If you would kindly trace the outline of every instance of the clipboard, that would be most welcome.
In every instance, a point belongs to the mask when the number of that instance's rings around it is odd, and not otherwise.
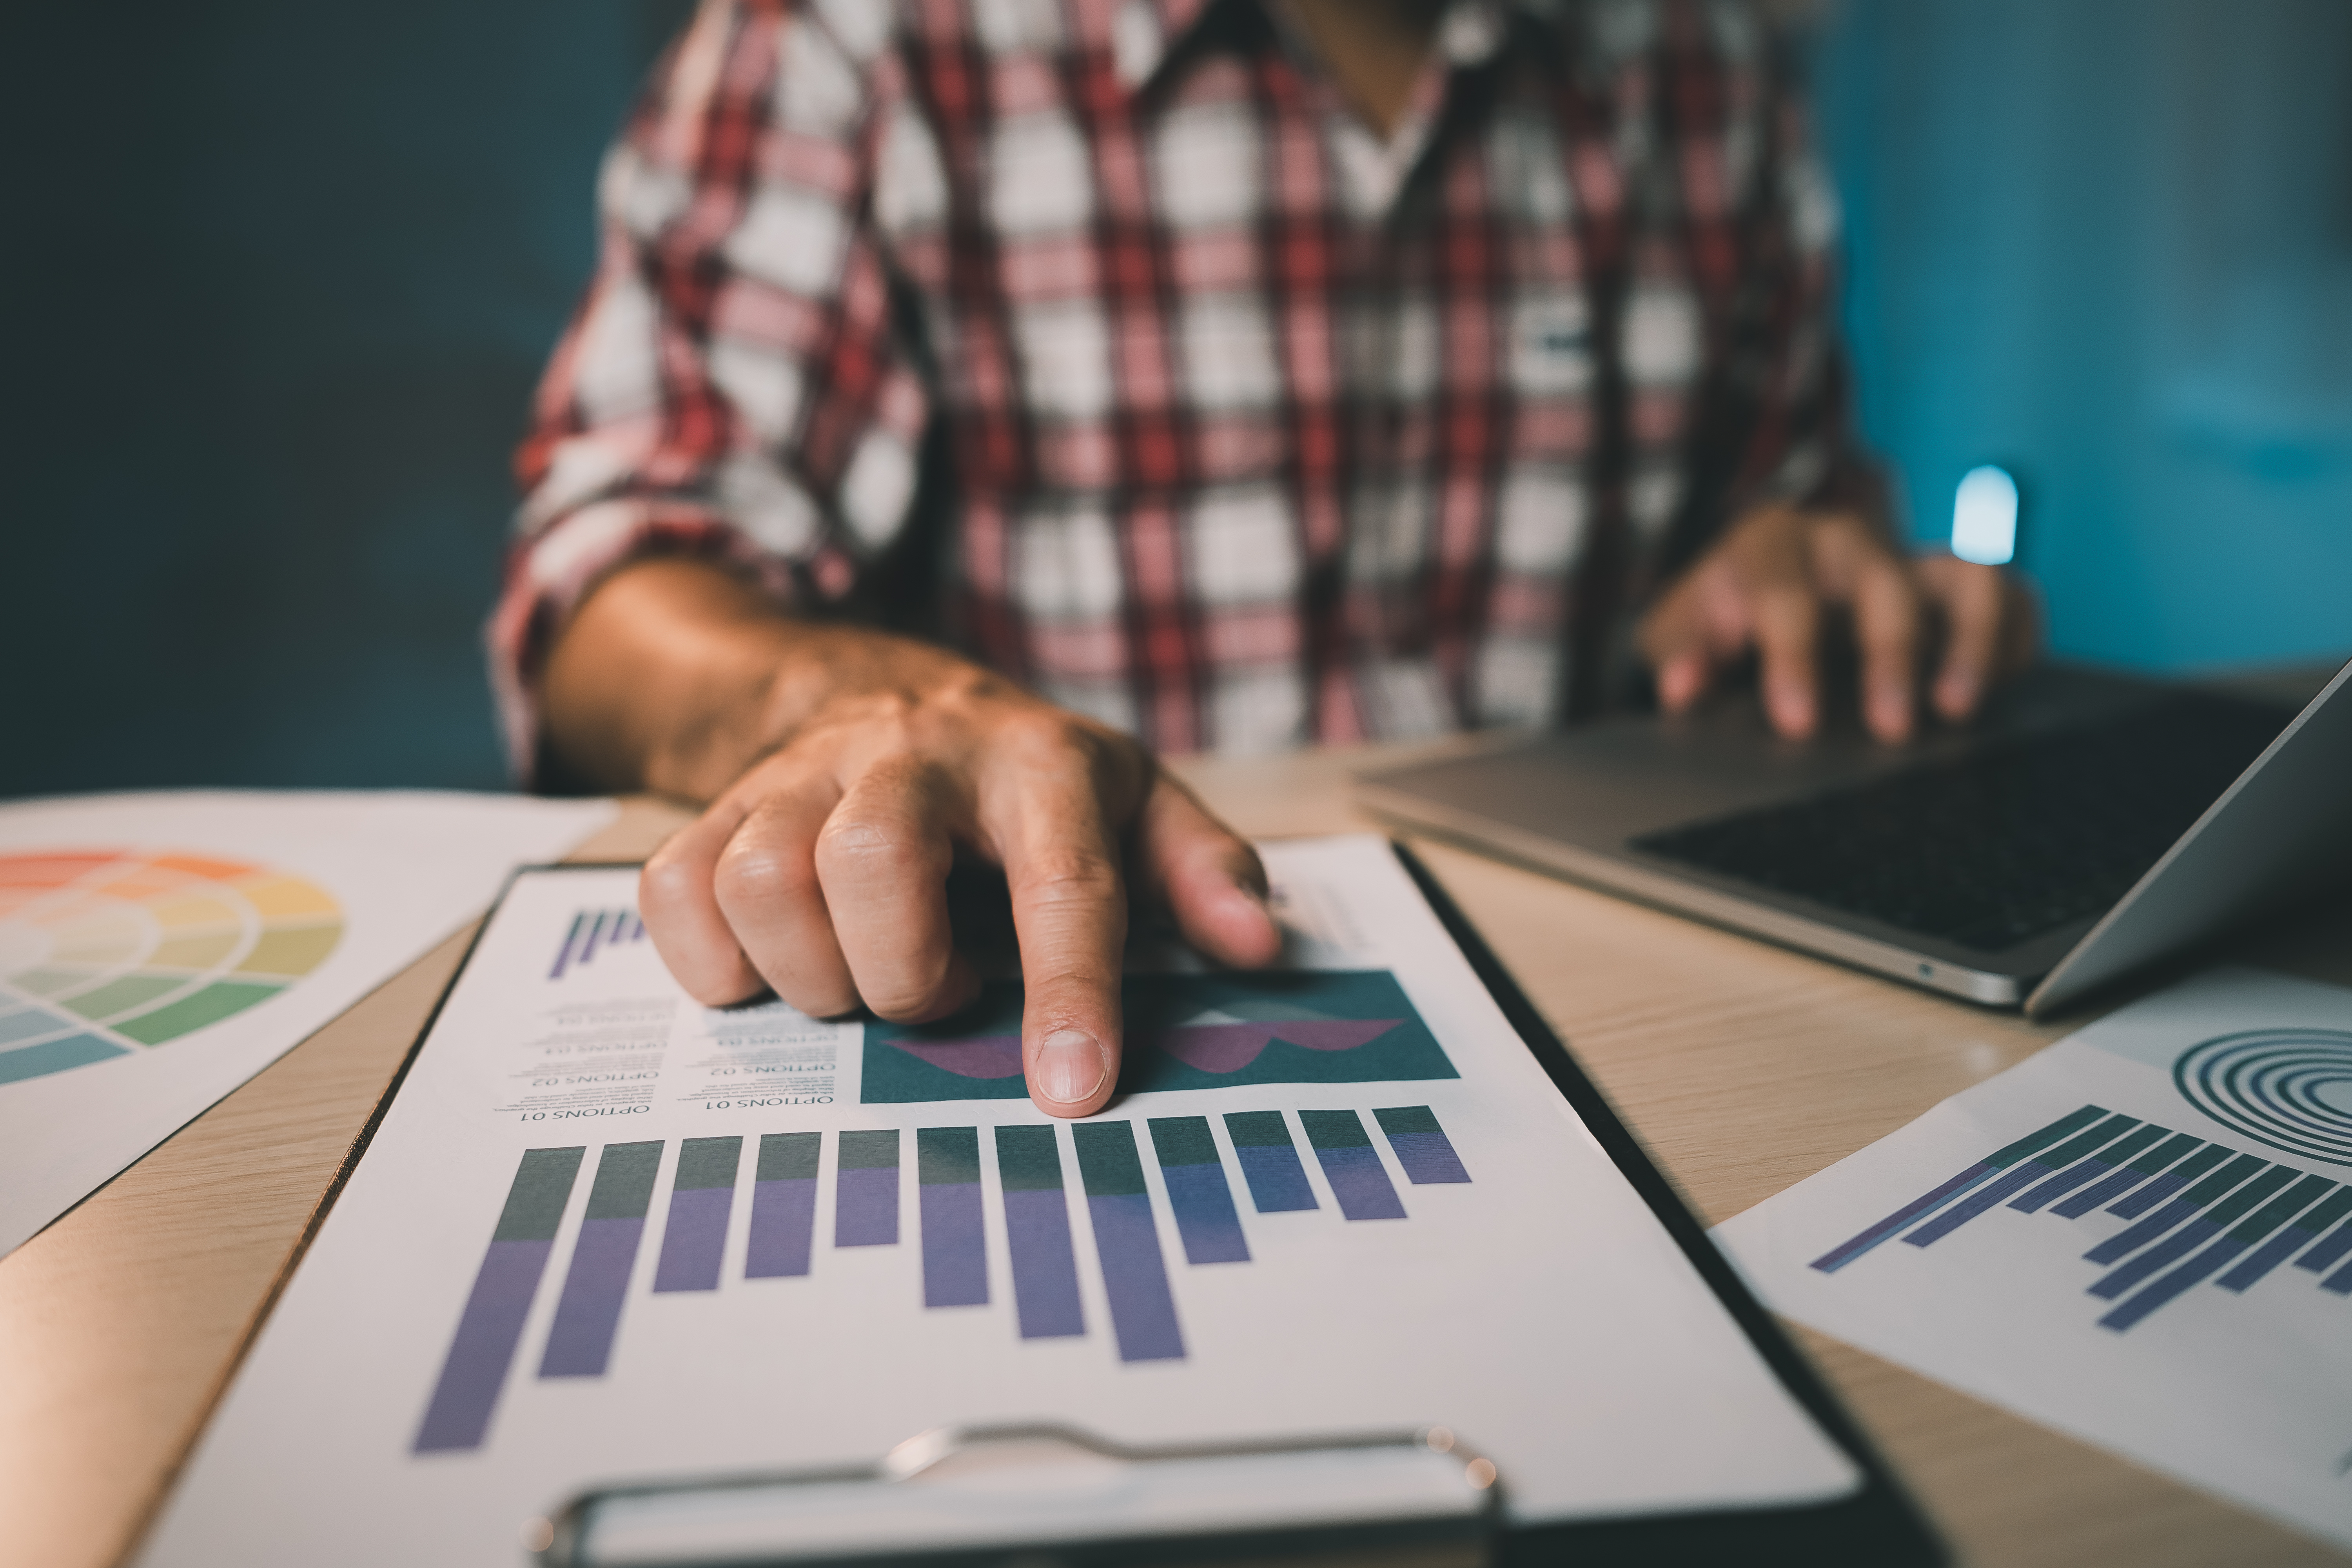
[[[1026,1426],[920,1432],[871,1462],[826,1469],[611,1484],[578,1493],[528,1542],[543,1568],[839,1568],[860,1563],[918,1563],[929,1568],[1087,1568],[1117,1563],[1380,1563],[1412,1568],[1573,1562],[1582,1568],[1612,1564],[1864,1562],[1904,1568],[1948,1563],[1945,1548],[1869,1440],[1718,1251],[1668,1182],[1434,877],[1402,842],[1391,850],[1527,1048],[1797,1404],[1854,1464],[1863,1479],[1854,1492],[1828,1503],[1617,1517],[1539,1525],[1507,1525],[1501,1510],[1507,1481],[1465,1435],[1442,1426],[1407,1432],[1159,1448],[1126,1447],[1070,1427]],[[1091,1470],[1057,1493],[1066,1525],[1048,1539],[1006,1530],[986,1490],[959,1492],[950,1477],[977,1461],[1002,1476],[1009,1455],[1026,1447],[1030,1464]],[[1091,1511],[1086,1500],[1121,1488],[1157,1499],[1148,1528],[1135,1528],[1136,1510]],[[1255,1505],[1234,1506],[1232,1480],[1245,1473]],[[1379,1503],[1351,1511],[1339,1501],[1351,1491]],[[897,1526],[877,1542],[876,1519]]]

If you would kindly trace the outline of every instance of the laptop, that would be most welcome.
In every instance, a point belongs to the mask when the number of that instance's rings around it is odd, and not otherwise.
[[[2352,663],[2300,710],[2066,666],[2043,666],[2000,691],[1978,721],[1896,748],[1872,742],[1849,712],[1803,743],[1774,737],[1753,700],[1727,700],[1693,717],[1616,719],[1360,778],[1358,800],[1381,817],[1687,915],[1989,1005],[2048,1014],[2138,969],[2352,876]]]

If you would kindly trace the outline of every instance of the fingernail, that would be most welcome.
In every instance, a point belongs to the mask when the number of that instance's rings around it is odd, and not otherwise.
[[[1091,1098],[1100,1088],[1108,1069],[1105,1053],[1093,1037],[1078,1030],[1064,1029],[1048,1036],[1040,1043],[1035,1059],[1034,1087],[1042,1097],[1058,1103],[1076,1103]]]
[[[1812,706],[1810,695],[1798,688],[1781,687],[1773,691],[1771,705],[1780,726],[1784,733],[1801,734],[1810,731],[1812,723]]]
[[[1670,711],[1679,711],[1694,696],[1698,681],[1698,672],[1696,661],[1686,658],[1678,658],[1669,663],[1662,673],[1660,684],[1663,700]]]
[[[1872,701],[1874,728],[1883,737],[1898,740],[1906,734],[1911,723],[1910,705],[1906,694],[1899,688],[1880,689],[1874,695]]]

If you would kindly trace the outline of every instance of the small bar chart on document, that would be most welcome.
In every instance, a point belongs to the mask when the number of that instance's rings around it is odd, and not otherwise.
[[[606,1377],[624,1356],[633,1295],[740,1294],[821,1275],[843,1253],[890,1248],[900,1310],[993,1309],[1005,1342],[1088,1340],[1116,1363],[1181,1363],[1191,1356],[1182,1300],[1192,1269],[1244,1265],[1303,1236],[1298,1226],[1412,1221],[1416,1190],[1473,1184],[1470,1167],[1429,1105],[1350,1110],[1264,1110],[1081,1121],[814,1131],[534,1147],[522,1152],[504,1191],[482,1193],[478,1262],[413,1440],[415,1454],[474,1451],[487,1441],[501,1391],[517,1384]],[[553,1297],[537,1343],[527,1334],[543,1291]],[[992,1271],[1009,1280],[1009,1300],[996,1300]]]
[[[2314,1289],[2346,1301],[2347,1333],[2352,1331],[2352,1033],[2305,1026],[2234,1032],[2194,1043],[2175,1062],[2172,1077],[2188,1104],[2266,1151],[2262,1155],[2093,1103],[2084,1104],[1984,1155],[1813,1259],[1811,1268],[1831,1275],[1853,1267],[1886,1242],[1929,1249],[1968,1226],[2072,1224],[2084,1245],[2084,1289],[2102,1329],[2126,1333],[2192,1290],[2210,1286],[2236,1299],[2270,1280],[2267,1289]]]
[[[1962,1389],[2352,1546],[2352,992],[2248,969],[2214,971],[2129,1005],[1934,1109],[1906,1126],[1714,1231],[1776,1310]]]
[[[336,898],[310,881],[264,866],[200,855],[95,848],[0,856],[0,1087],[177,1041],[277,995],[323,963],[341,940],[344,916]]]

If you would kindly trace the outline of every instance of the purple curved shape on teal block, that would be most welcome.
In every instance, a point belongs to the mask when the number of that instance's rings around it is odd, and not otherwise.
[[[967,1079],[998,1079],[1017,1076],[1022,1072],[1022,1042],[1018,1035],[977,1037],[940,1040],[893,1039],[887,1043],[937,1068]]]
[[[1129,1049],[1162,1051],[1195,1069],[1223,1075],[1248,1068],[1276,1038],[1314,1051],[1336,1052],[1358,1049],[1396,1028],[1402,1018],[1364,1020],[1342,1019],[1197,1025],[1133,1031],[1129,1037]],[[893,1039],[887,1043],[935,1067],[966,1079],[998,1079],[1017,1076],[1022,1070],[1021,1039],[1016,1036],[983,1036],[940,1040]]]

